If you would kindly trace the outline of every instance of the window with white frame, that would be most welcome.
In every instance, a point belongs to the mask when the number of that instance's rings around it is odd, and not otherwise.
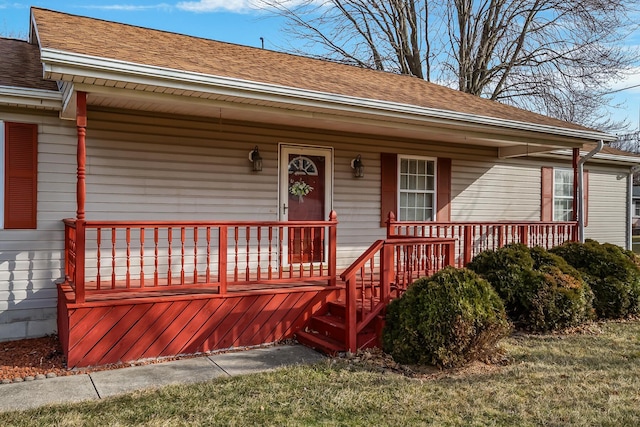
[[[413,156],[398,156],[399,166],[398,195],[399,221],[426,221],[435,220],[436,194],[436,159]]]
[[[558,169],[554,169],[554,183],[553,206],[553,217],[554,221],[573,221],[573,185],[574,175],[572,169]]]
[[[634,216],[639,217],[640,217],[640,201],[636,201],[634,204]]]

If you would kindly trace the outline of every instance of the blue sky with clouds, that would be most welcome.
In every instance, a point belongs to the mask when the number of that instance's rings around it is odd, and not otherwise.
[[[287,45],[286,34],[280,31],[282,22],[276,18],[267,16],[262,12],[251,7],[251,0],[123,0],[76,0],[66,1],[50,0],[14,1],[0,0],[0,35],[26,38],[29,26],[29,6],[36,6],[64,12],[190,35],[250,46],[260,47],[262,36],[265,48],[274,50]],[[613,90],[626,88],[632,86],[639,86],[615,93],[612,104],[622,103],[624,108],[611,110],[615,120],[627,119],[633,131],[640,128],[640,59],[635,73],[625,80],[612,86]],[[633,38],[640,41],[640,33]]]

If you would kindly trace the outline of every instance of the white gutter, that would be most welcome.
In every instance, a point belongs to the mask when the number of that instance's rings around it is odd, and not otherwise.
[[[373,111],[384,116],[411,115],[415,117],[437,119],[532,132],[557,135],[585,140],[599,140],[614,141],[617,137],[601,132],[537,124],[424,107],[375,99],[363,98],[292,87],[161,67],[75,53],[47,48],[41,48],[41,59],[43,63],[45,79],[54,74],[88,77],[94,79],[101,79],[125,81],[142,85],[153,85],[241,97],[270,102],[281,102],[309,107],[326,108],[356,114],[369,114]]]
[[[60,110],[62,107],[62,97],[60,93],[56,91],[49,90],[28,88],[9,86],[4,86],[0,85],[0,104],[11,105],[15,105],[40,108],[55,110]]]
[[[604,162],[614,163],[618,164],[622,163],[631,164],[640,164],[640,156],[631,156],[612,154],[602,153],[598,153],[592,158],[595,160],[600,160]],[[538,155],[542,157],[550,157],[558,155],[563,156],[571,156],[572,154],[570,150],[566,150],[554,150],[550,152]]]
[[[584,163],[596,154],[601,151],[604,146],[603,140],[600,140],[594,149],[578,160],[578,205],[577,209],[578,227],[578,236],[579,242],[584,243],[585,239],[584,235],[585,231],[584,204],[584,180],[583,176],[584,172]]]

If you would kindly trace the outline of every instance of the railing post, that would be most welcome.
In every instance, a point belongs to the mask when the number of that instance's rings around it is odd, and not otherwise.
[[[357,310],[356,303],[357,299],[356,292],[357,294],[355,279],[356,278],[352,277],[348,279],[346,286],[346,317],[345,321],[346,325],[346,349],[354,354],[357,350]]]
[[[381,257],[380,261],[381,265],[381,289],[382,293],[381,298],[381,302],[388,303],[390,300],[390,292],[391,284],[395,275],[394,263],[393,260],[394,253],[393,246],[385,243],[382,247]]]
[[[228,252],[227,254],[228,246],[228,226],[221,225],[219,229],[218,256],[218,278],[220,285],[219,290],[220,294],[227,294],[227,260]]]
[[[337,262],[336,258],[337,256],[337,213],[332,210],[329,216],[329,220],[331,223],[329,226],[329,263],[328,267],[329,281],[328,286],[336,286]]]
[[[391,210],[388,215],[387,224],[387,238],[390,238],[395,235],[394,229],[395,217],[394,213]]]
[[[528,247],[529,245],[529,235],[530,229],[529,225],[525,225],[521,226],[521,243]]]
[[[64,278],[67,282],[71,279],[69,274],[70,272],[70,268],[69,264],[70,262],[69,258],[70,242],[70,226],[65,222],[65,226],[64,237],[65,241],[64,246]]]
[[[502,225],[499,225],[498,228],[498,248],[502,248],[503,247],[505,243],[504,228],[506,226]]]
[[[473,225],[468,224],[464,226],[463,239],[463,266],[465,266],[471,262],[472,256],[472,249],[473,245],[472,236],[472,229]]]
[[[447,261],[445,266],[454,266],[455,268],[455,240],[454,242],[446,243],[447,248],[446,253],[446,261]]]
[[[74,281],[75,293],[75,303],[85,303],[85,271],[86,243],[85,220],[76,220],[76,240],[75,273]]]

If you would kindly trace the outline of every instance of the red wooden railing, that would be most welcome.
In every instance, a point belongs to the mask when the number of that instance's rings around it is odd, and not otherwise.
[[[228,284],[240,285],[244,284],[325,281],[330,285],[336,285],[336,239],[337,217],[332,211],[328,221],[295,221],[281,222],[257,221],[213,222],[178,221],[89,221],[65,220],[65,278],[75,289],[76,302],[84,302],[86,293],[102,293],[161,289],[165,290],[185,286],[217,286],[221,294],[226,293]]]
[[[396,222],[394,215],[390,214],[387,224],[387,238],[428,237],[451,238],[456,240],[455,254],[456,266],[461,267],[468,263],[479,253],[486,250],[494,250],[510,243],[522,243],[528,246],[540,246],[548,249],[562,244],[567,241],[577,241],[578,222],[491,221],[483,222]]]
[[[454,264],[455,239],[437,238],[394,238],[375,242],[348,268],[340,276],[346,284],[346,348],[355,353],[357,345],[357,336],[386,306],[392,298],[400,296],[412,282],[421,277],[432,275],[446,266]]]

